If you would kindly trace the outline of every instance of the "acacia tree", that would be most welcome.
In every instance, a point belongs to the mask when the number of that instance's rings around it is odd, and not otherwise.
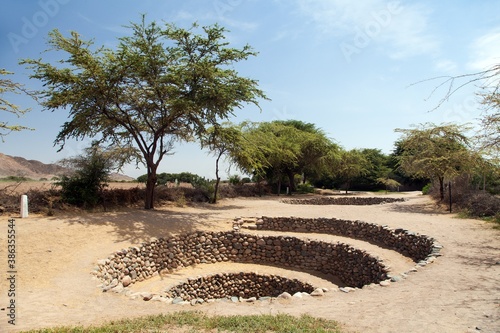
[[[452,124],[439,126],[432,124],[423,124],[416,128],[410,129],[397,129],[394,131],[402,133],[402,137],[398,142],[400,146],[401,152],[398,156],[399,167],[408,175],[420,177],[425,177],[439,182],[440,195],[440,199],[444,201],[444,183],[445,179],[452,179],[462,173],[467,172],[474,166],[475,162],[474,156],[468,148],[470,145],[469,139],[463,133],[467,129],[463,126]]]
[[[215,204],[217,201],[218,190],[220,182],[219,171],[219,165],[221,158],[225,155],[234,155],[237,150],[241,149],[242,143],[242,138],[241,129],[231,124],[228,123],[221,126],[213,126],[207,129],[207,131],[202,135],[201,142],[202,148],[208,148],[215,158],[215,168],[216,182],[214,188],[214,193],[211,202]]]
[[[453,76],[444,76],[432,78],[424,81],[435,80],[442,80],[431,92],[431,96],[436,93],[439,89],[444,87],[446,90],[444,95],[433,109],[434,110],[438,108],[446,102],[454,94],[459,90],[464,87],[471,84],[478,84],[481,90],[478,94],[484,107],[480,119],[481,130],[478,135],[481,144],[480,149],[487,154],[500,154],[500,64],[494,64],[488,68],[478,72]]]
[[[300,146],[297,156],[297,162],[289,165],[285,171],[288,177],[291,191],[295,191],[296,188],[294,179],[297,174],[303,176],[303,183],[311,176],[316,176],[320,175],[331,161],[331,157],[338,151],[339,147],[330,140],[321,129],[317,128],[313,123],[307,123],[297,120],[287,120],[285,121],[276,121],[276,123],[295,128],[293,132],[293,140],[296,140]]]
[[[497,87],[491,92],[486,92],[482,94],[482,103],[485,108],[481,122],[482,131],[479,136],[482,144],[482,149],[493,154],[500,154],[500,92]]]
[[[352,180],[357,177],[361,176],[367,173],[370,167],[370,163],[368,159],[364,156],[362,152],[356,149],[351,150],[347,151],[344,150],[340,152],[338,158],[337,163],[333,164],[333,174],[340,178],[345,182],[346,186],[346,195],[351,185]]]
[[[36,93],[45,109],[52,110],[68,108],[70,120],[64,124],[55,141],[62,149],[66,140],[71,138],[98,137],[102,143],[128,148],[128,156],[147,166],[145,209],[154,209],[154,190],[157,180],[157,170],[160,162],[178,140],[188,140],[204,133],[207,126],[215,124],[231,115],[235,108],[240,108],[246,103],[258,104],[258,98],[265,98],[264,93],[258,89],[257,81],[239,76],[232,66],[236,63],[256,55],[248,44],[240,49],[230,48],[224,40],[225,29],[217,25],[202,27],[202,33],[195,33],[200,28],[195,24],[188,30],[169,24],[160,27],[156,22],[146,23],[143,15],[141,23],[131,23],[131,36],[120,38],[116,51],[103,47],[95,49],[91,41],[82,40],[78,33],[72,31],[71,36],[65,37],[57,30],[50,32],[48,44],[53,51],[64,52],[66,57],[54,65],[38,59],[21,61],[35,72],[30,77],[41,80],[44,84],[44,89]]]
[[[19,117],[23,114],[29,110],[27,109],[22,109],[18,106],[8,101],[4,96],[6,93],[10,93],[19,94],[23,89],[22,85],[2,76],[14,74],[11,72],[9,72],[4,69],[0,69],[0,75],[3,77],[0,77],[0,111],[11,113]],[[3,137],[12,131],[19,131],[24,130],[29,128],[19,125],[10,125],[4,121],[0,121],[0,135],[3,141]]]

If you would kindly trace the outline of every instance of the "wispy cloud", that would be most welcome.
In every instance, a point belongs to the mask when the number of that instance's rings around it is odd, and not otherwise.
[[[423,54],[436,54],[439,48],[439,44],[430,31],[428,22],[431,11],[423,5],[417,4],[404,4],[398,1],[372,0],[359,1],[341,0],[296,0],[301,13],[317,26],[318,30],[323,34],[329,35],[355,42],[357,37],[361,40],[362,36],[369,38],[369,42],[378,43],[391,58],[403,58]]]
[[[169,19],[173,21],[190,21],[188,22],[199,21],[207,22],[210,24],[219,23],[230,29],[236,29],[246,31],[252,31],[258,29],[258,23],[234,18],[235,12],[239,7],[236,2],[228,1],[233,5],[226,4],[223,6],[218,2],[214,2],[213,10],[197,11],[193,9],[189,11],[185,10],[181,10],[176,13]]]
[[[499,27],[479,37],[474,41],[472,43],[470,47],[471,53],[471,60],[467,66],[473,70],[482,71],[500,63],[500,27]]]
[[[437,71],[444,72],[453,72],[458,68],[457,63],[447,59],[440,59],[434,63],[434,66]]]

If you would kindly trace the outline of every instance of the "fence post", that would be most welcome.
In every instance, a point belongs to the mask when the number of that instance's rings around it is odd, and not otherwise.
[[[22,195],[20,201],[20,212],[21,218],[25,218],[28,217],[28,199],[27,195]]]

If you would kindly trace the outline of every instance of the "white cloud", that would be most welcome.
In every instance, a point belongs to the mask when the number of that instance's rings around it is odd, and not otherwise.
[[[423,5],[415,4],[403,4],[398,1],[372,0],[359,1],[341,0],[296,0],[301,13],[307,17],[317,26],[321,33],[343,38],[346,43],[354,43],[363,39],[363,35],[368,39],[364,44],[377,43],[383,47],[388,55],[393,58],[403,58],[423,54],[436,54],[439,48],[439,44],[429,31],[428,20],[431,11]]]
[[[470,47],[471,51],[471,55],[472,61],[467,65],[473,70],[482,71],[500,63],[500,28],[497,28],[483,35],[478,38],[472,43]]]
[[[220,23],[226,27],[233,28],[245,31],[252,31],[258,28],[258,24],[254,22],[245,21],[238,19],[233,19],[229,16],[234,16],[232,11],[236,10],[237,6],[233,7],[226,4],[227,7],[223,7],[222,11],[216,4],[219,2],[214,2],[213,10],[197,11],[191,11],[181,10],[176,13],[171,20],[174,21],[187,21],[191,22],[196,21],[201,22],[199,21],[208,22],[210,25],[216,22]]]
[[[444,72],[453,72],[458,68],[457,63],[447,59],[441,59],[437,61],[436,61],[434,65],[434,66],[437,71]]]

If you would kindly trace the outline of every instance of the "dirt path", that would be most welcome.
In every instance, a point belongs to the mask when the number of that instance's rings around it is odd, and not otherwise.
[[[264,314],[288,313],[294,315],[305,313],[342,322],[350,330],[360,332],[441,332],[500,332],[500,232],[480,221],[455,218],[451,215],[439,212],[426,198],[415,193],[399,194],[408,198],[408,202],[375,206],[305,206],[282,204],[275,198],[225,200],[216,206],[204,205],[184,208],[166,207],[153,211],[131,210],[122,212],[69,216],[16,218],[17,253],[16,326],[9,325],[5,310],[0,310],[0,332],[13,332],[41,327],[79,324],[88,325],[119,318],[194,309],[213,314]],[[321,298],[307,298],[284,302],[242,304],[214,303],[192,307],[130,299],[123,295],[101,292],[91,273],[97,261],[120,249],[146,241],[151,237],[165,236],[197,230],[230,230],[232,218],[238,216],[253,217],[264,216],[332,217],[363,221],[407,229],[436,238],[444,246],[442,258],[410,275],[407,279],[384,288],[379,286],[349,293],[330,292]],[[366,243],[324,235],[292,234],[298,237],[347,242],[379,256],[398,273],[413,267],[414,263],[394,252],[378,248]],[[203,265],[180,272],[176,279],[233,269],[271,272],[269,267],[224,265]],[[7,276],[7,216],[0,216],[0,269]],[[134,290],[154,291],[176,281],[163,281],[158,278],[135,285]],[[3,277],[0,284],[0,308],[6,308],[8,283]],[[323,283],[321,278],[301,273],[300,280],[310,279],[314,283]],[[295,278],[300,273],[275,269],[281,275]]]

